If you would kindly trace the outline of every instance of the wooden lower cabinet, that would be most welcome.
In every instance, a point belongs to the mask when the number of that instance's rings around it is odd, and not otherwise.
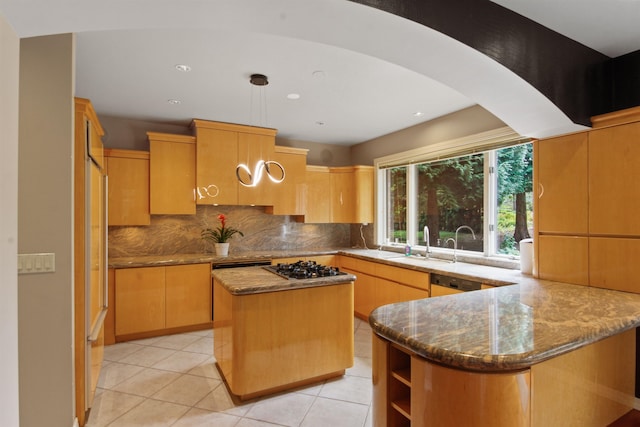
[[[145,267],[141,268],[119,269],[115,272],[116,297],[115,304],[115,332],[116,336],[163,329],[165,325],[165,267]]]
[[[429,297],[429,273],[372,262],[340,255],[339,262],[341,270],[357,276],[354,287],[354,314],[358,317],[366,320],[374,309],[383,305],[420,299]]]
[[[538,260],[538,277],[542,279],[582,285],[589,285],[589,241],[588,237],[576,236],[570,236],[540,235],[538,238],[538,247],[536,251]]]
[[[214,355],[219,369],[232,393],[243,400],[319,381],[344,374],[345,369],[353,366],[354,355],[353,302],[353,282],[331,285],[253,294],[237,295],[230,294],[218,281],[214,279]]]
[[[640,259],[640,239],[634,238],[625,238],[591,237],[589,240],[589,278],[591,286],[629,292],[640,293],[640,285],[636,279],[637,273],[635,269],[637,260]]]
[[[525,427],[571,426],[598,427],[608,425],[629,411],[634,404],[635,340],[635,329],[542,362],[523,370],[507,372],[473,372],[450,368],[430,362],[393,343],[373,334],[372,359],[373,398],[372,409],[374,427],[456,427],[460,426]]]
[[[211,265],[199,264],[152,267],[126,268],[115,270],[115,312],[114,316],[116,341],[134,339],[145,334],[149,336],[176,331],[176,328],[203,325],[211,325]]]
[[[167,267],[165,272],[166,288],[166,308],[165,327],[170,328],[207,323],[212,320],[211,290],[211,266],[207,264],[191,264]]]

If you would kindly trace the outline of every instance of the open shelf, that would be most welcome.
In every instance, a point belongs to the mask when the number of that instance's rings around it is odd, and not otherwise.
[[[389,417],[389,426],[410,426],[411,418],[411,356],[403,350],[392,344],[389,348],[389,400],[390,404]]]

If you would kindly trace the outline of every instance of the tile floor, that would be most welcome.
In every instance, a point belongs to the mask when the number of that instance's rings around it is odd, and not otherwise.
[[[284,393],[256,399],[240,404],[233,403],[214,364],[212,331],[201,331],[120,343],[105,348],[105,358],[93,406],[86,427],[135,427],[139,426],[152,427],[170,426],[177,427],[256,427],[265,426],[318,427],[371,427],[371,329],[366,322],[355,318],[355,363],[344,376]]]

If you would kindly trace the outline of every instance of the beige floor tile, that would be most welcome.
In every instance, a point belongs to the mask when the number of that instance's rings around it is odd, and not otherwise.
[[[185,373],[194,368],[200,365],[210,357],[207,354],[183,352],[177,352],[153,365],[154,368],[159,369]]]
[[[199,337],[199,339],[188,345],[182,349],[183,351],[201,353],[209,355],[213,354],[213,338],[205,337]]]
[[[221,384],[220,380],[213,379],[199,376],[187,375],[183,375],[154,394],[153,398],[159,400],[190,406],[194,405],[201,400]]]
[[[275,424],[293,427],[299,426],[315,399],[315,397],[309,395],[298,393],[287,393],[276,397],[266,398],[255,403],[246,414],[245,417],[260,421],[270,422]]]
[[[260,421],[246,418],[242,418],[235,427],[272,427],[277,426],[276,424]]]
[[[250,409],[254,403],[253,401],[245,403],[234,403],[227,390],[225,385],[222,382],[218,387],[208,394],[199,402],[194,406],[201,409],[226,413],[239,416],[244,416]]]
[[[124,358],[146,347],[139,345],[126,342],[127,343],[118,343],[113,345],[105,346],[104,349],[104,359],[108,361],[119,361]]]
[[[136,366],[117,362],[114,362],[102,367],[98,383],[98,387],[105,389],[110,389],[114,387],[118,384],[126,380],[142,370],[144,368],[140,366]]]
[[[162,360],[163,360],[177,352],[174,350],[149,346],[144,346],[142,349],[120,360],[123,363],[148,367],[150,367]]]
[[[358,357],[371,358],[372,356],[372,345],[371,341],[354,341],[354,356]]]
[[[189,335],[194,335],[198,336],[203,337],[213,338],[213,330],[212,328],[209,328],[205,329],[196,331],[188,332]]]
[[[370,379],[354,376],[345,376],[337,380],[328,380],[323,386],[319,396],[322,397],[367,405],[371,404],[372,396],[372,383]]]
[[[354,403],[322,398],[317,398],[300,426],[304,427],[363,427],[367,416],[368,406]]]
[[[104,390],[99,394],[97,394],[93,402],[88,421],[85,425],[87,427],[101,427],[106,426],[111,422],[131,409],[142,402],[144,398],[123,393],[116,392],[108,390]]]
[[[191,375],[202,376],[204,377],[217,379],[221,380],[220,374],[215,364],[215,359],[210,357],[201,364],[186,372]]]
[[[346,370],[346,375],[357,376],[365,378],[372,378],[372,359],[370,358],[358,357],[354,357],[354,366]]]
[[[177,350],[181,350],[185,347],[201,338],[197,335],[183,334],[175,334],[173,335],[167,335],[156,341],[152,344],[153,346]]]
[[[232,427],[236,426],[240,418],[236,416],[228,414],[208,411],[196,408],[192,408],[175,423],[172,427]]]
[[[175,404],[167,402],[163,402],[150,399],[147,399],[113,422],[109,427],[169,427],[188,411],[189,407]]]
[[[181,374],[180,373],[150,368],[145,368],[135,375],[113,387],[113,390],[140,396],[149,397],[166,386],[179,378]]]

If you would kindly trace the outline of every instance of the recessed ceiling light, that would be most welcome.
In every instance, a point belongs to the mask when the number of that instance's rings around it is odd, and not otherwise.
[[[174,66],[178,71],[187,72],[191,71],[191,67],[189,65],[183,64],[178,64]]]
[[[167,102],[172,105],[177,105],[181,104],[181,101],[176,99],[168,99]]]
[[[325,78],[325,72],[321,70],[317,70],[312,73],[312,77],[315,79],[320,80]]]
[[[421,117],[425,114],[424,113],[419,111],[412,114],[414,115],[412,116],[417,117]]]
[[[296,93],[291,93],[287,95],[287,98],[291,100],[296,100],[300,99],[300,94]]]

